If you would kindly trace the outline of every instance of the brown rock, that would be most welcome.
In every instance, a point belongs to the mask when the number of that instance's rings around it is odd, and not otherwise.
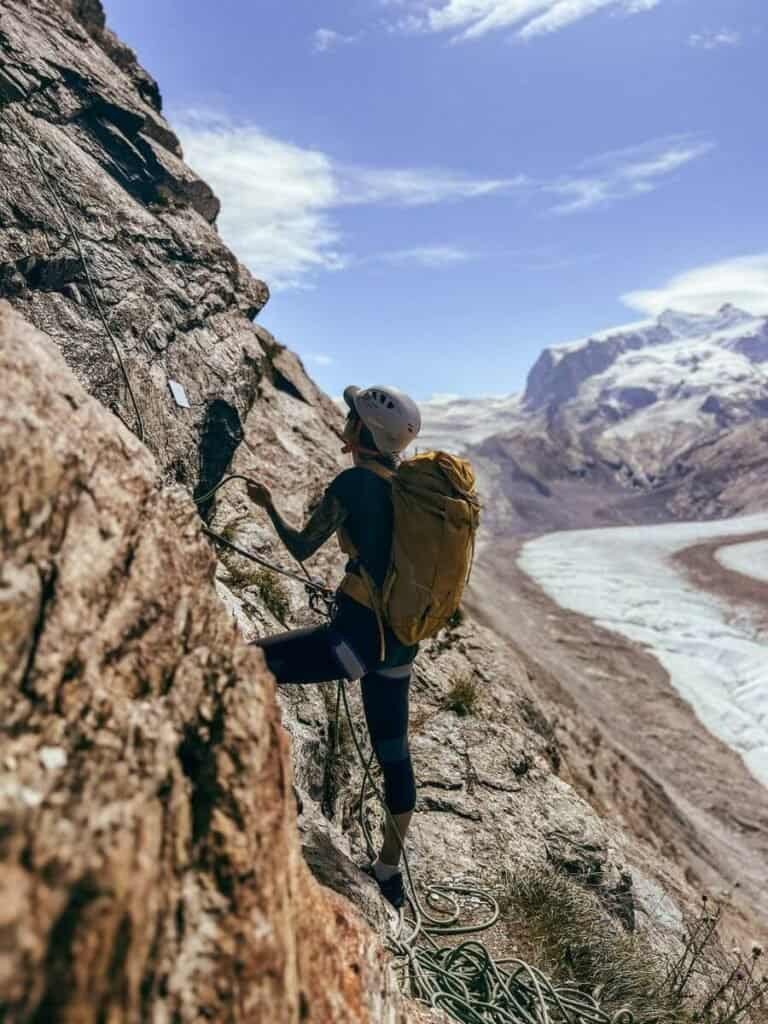
[[[8,298],[23,316],[55,340],[82,385],[138,433],[131,390],[142,413],[144,439],[168,478],[193,487],[209,474],[201,448],[216,403],[241,421],[272,374],[271,358],[283,351],[275,342],[267,355],[251,322],[267,302],[269,293],[222,243],[214,224],[220,206],[210,187],[182,162],[179,142],[162,114],[158,88],[130,51],[106,28],[99,0],[7,0],[0,8],[0,105],[3,120],[0,144],[0,297]],[[169,393],[169,379],[184,386],[191,407],[180,412]],[[98,308],[102,311],[127,371],[123,374]]]
[[[151,455],[76,384],[52,342],[21,322],[4,303],[0,308],[0,450],[5,482],[0,501],[0,1004],[4,1021],[59,1021],[397,1021],[403,1019],[383,949],[349,902],[315,884],[304,865],[297,840],[288,743],[261,656],[241,643],[212,586],[214,558],[200,534],[196,510],[180,490],[161,490]]]

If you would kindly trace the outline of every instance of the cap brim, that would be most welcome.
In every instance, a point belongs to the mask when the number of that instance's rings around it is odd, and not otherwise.
[[[345,387],[343,394],[344,401],[351,410],[356,411],[355,399],[362,389],[353,385]]]

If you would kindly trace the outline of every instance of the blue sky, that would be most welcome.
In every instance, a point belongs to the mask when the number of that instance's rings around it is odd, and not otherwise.
[[[705,312],[728,300],[768,313],[768,240],[766,236],[768,21],[764,0],[323,0],[218,0],[105,0],[108,21],[160,83],[166,113],[181,136],[187,160],[224,200],[219,230],[241,259],[273,289],[260,322],[300,355],[320,386],[336,396],[347,383],[394,383],[422,400],[434,394],[502,394],[519,390],[542,347],[656,313],[669,306]]]

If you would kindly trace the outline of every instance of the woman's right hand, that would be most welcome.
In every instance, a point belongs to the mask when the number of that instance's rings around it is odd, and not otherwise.
[[[262,484],[256,481],[249,480],[246,485],[247,492],[250,499],[257,505],[265,509],[270,508],[272,504],[272,497],[270,491]]]

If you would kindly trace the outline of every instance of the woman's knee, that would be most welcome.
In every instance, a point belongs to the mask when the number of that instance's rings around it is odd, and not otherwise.
[[[341,672],[331,649],[329,641],[330,632],[328,625],[300,629],[259,639],[254,644],[262,649],[268,667],[279,684],[291,684],[314,683],[334,680],[340,677]]]

